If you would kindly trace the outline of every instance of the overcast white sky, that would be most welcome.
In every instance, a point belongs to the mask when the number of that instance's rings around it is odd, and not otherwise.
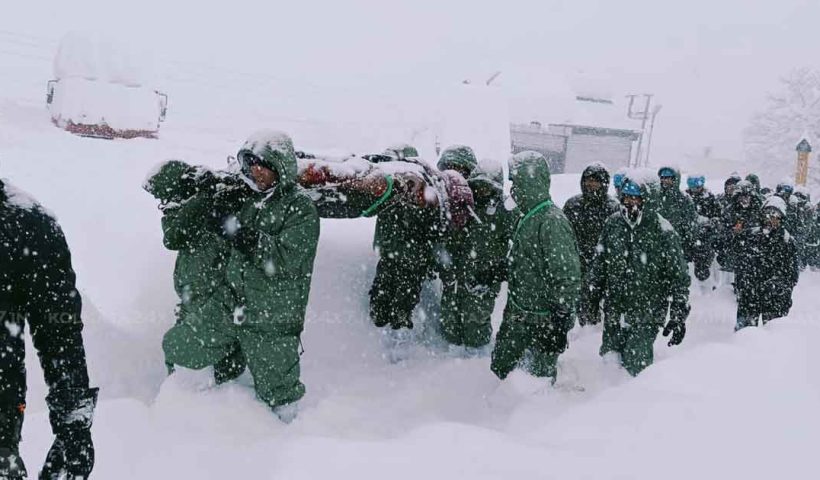
[[[216,2],[142,0],[134,2],[101,1],[27,1],[2,6],[0,29],[58,38],[71,29],[101,29],[162,50],[163,55],[293,78],[309,77],[315,83],[445,82],[482,77],[501,69],[503,86],[513,98],[513,119],[523,121],[536,117],[549,121],[549,91],[558,79],[584,77],[610,84],[613,93],[652,92],[665,107],[658,118],[655,141],[658,155],[674,157],[711,145],[719,155],[736,156],[741,154],[740,133],[750,114],[762,105],[766,92],[775,88],[779,77],[795,66],[817,66],[820,52],[820,1],[700,0],[676,1],[646,0],[398,1],[380,0],[287,2],[239,0]]]

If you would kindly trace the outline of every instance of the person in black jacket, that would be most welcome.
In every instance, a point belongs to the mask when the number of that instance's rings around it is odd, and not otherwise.
[[[88,478],[94,464],[94,450],[90,430],[98,389],[90,388],[82,337],[81,298],[76,288],[70,253],[61,229],[54,218],[44,211],[42,207],[8,185],[0,181],[0,314],[3,326],[0,330],[0,461],[0,479],[26,479],[26,470],[18,451],[25,408],[26,381],[23,332],[27,321],[44,373],[49,392],[46,398],[51,426],[56,438],[47,456],[40,479]]]
[[[572,226],[576,239],[580,256],[581,270],[584,281],[594,258],[600,235],[607,220],[611,215],[619,211],[619,203],[607,194],[610,180],[609,173],[603,165],[595,163],[586,167],[581,177],[581,189],[582,193],[571,198],[564,204],[563,211]],[[599,323],[601,315],[599,305],[591,303],[588,291],[582,289],[578,313],[578,320],[580,325],[593,324]]]
[[[733,272],[737,257],[745,249],[744,242],[746,237],[740,234],[759,226],[760,212],[762,203],[760,197],[754,193],[754,186],[749,182],[744,180],[737,183],[732,193],[731,201],[723,211],[720,223],[717,260],[723,270]]]
[[[702,281],[709,278],[711,264],[715,257],[716,239],[716,233],[722,213],[722,208],[714,194],[705,187],[705,176],[699,175],[690,175],[687,179],[687,193],[694,203],[698,216],[694,245],[692,254],[696,277]]]
[[[732,202],[732,199],[736,186],[742,179],[739,174],[733,173],[724,181],[724,191],[716,196],[716,198],[722,209],[726,210]]]
[[[799,272],[796,243],[791,235],[784,227],[787,210],[785,202],[777,196],[772,196],[765,202],[762,209],[760,226],[742,232],[738,237],[737,241],[743,241],[744,247],[739,253],[735,266],[737,297],[737,321],[735,330],[757,324],[760,318],[764,323],[787,315],[792,305],[792,291],[798,280]]]

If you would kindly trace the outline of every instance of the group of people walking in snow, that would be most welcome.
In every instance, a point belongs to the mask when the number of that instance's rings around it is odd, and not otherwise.
[[[519,366],[536,376],[555,380],[557,358],[567,347],[567,333],[575,325],[603,324],[601,355],[614,351],[629,374],[636,375],[653,362],[653,343],[660,332],[675,346],[684,339],[689,312],[690,262],[699,281],[710,277],[715,257],[721,269],[734,272],[738,302],[737,329],[787,314],[800,267],[816,258],[816,214],[788,196],[795,189],[784,183],[767,198],[754,181],[731,178],[722,197],[714,197],[706,188],[703,176],[690,176],[684,193],[679,170],[665,166],[649,177],[645,172],[619,172],[614,177],[616,196],[609,196],[610,173],[601,165],[590,165],[581,175],[581,192],[559,209],[550,196],[550,169],[544,156],[535,152],[519,152],[508,162],[513,206],[506,202],[501,171],[484,171],[469,146],[457,145],[444,149],[435,167],[421,161],[415,148],[406,144],[337,164],[295,150],[287,134],[263,131],[250,138],[237,155],[238,172],[216,172],[175,161],[165,163],[145,187],[162,202],[165,246],[178,251],[175,281],[180,300],[176,325],[166,333],[163,344],[169,369],[213,366],[216,382],[225,382],[250,369],[259,396],[285,422],[292,420],[305,389],[299,378],[300,342],[321,218],[376,217],[374,244],[379,258],[370,292],[370,320],[391,335],[412,329],[424,281],[437,277],[441,282],[439,335],[458,353],[469,356],[490,353],[490,368],[501,380]],[[494,344],[491,317],[503,281],[508,283],[507,303]]]
[[[422,162],[413,146],[404,145],[343,162],[344,169],[296,150],[287,134],[261,131],[248,139],[237,154],[237,168],[220,172],[174,160],[163,163],[144,186],[160,202],[164,245],[177,253],[173,282],[179,299],[175,322],[162,339],[167,369],[213,367],[215,383],[225,383],[250,370],[257,395],[284,423],[292,421],[306,389],[300,380],[301,339],[322,218],[377,217],[374,242],[379,258],[370,293],[370,321],[390,333],[414,328],[414,313],[425,280],[438,277],[442,285],[439,334],[456,352],[473,357],[490,353],[490,368],[501,380],[519,366],[536,377],[557,378],[557,358],[568,348],[568,333],[573,326],[603,324],[601,356],[614,351],[629,374],[636,375],[653,363],[653,345],[660,332],[675,346],[684,340],[689,312],[690,262],[696,278],[705,281],[716,268],[733,273],[738,304],[736,329],[787,315],[801,268],[820,264],[820,219],[806,192],[782,182],[773,192],[762,189],[756,176],[727,178],[721,196],[707,191],[704,176],[689,176],[684,193],[679,170],[665,165],[651,176],[639,171],[619,172],[612,177],[616,196],[609,195],[610,173],[602,164],[589,165],[581,175],[581,192],[559,208],[550,196],[550,169],[545,156],[532,151],[514,154],[509,163],[510,199],[505,196],[501,171],[482,170],[471,147],[458,145],[444,149],[435,167]],[[9,348],[0,353],[4,384],[0,418],[0,478],[26,478],[18,450],[26,397],[22,331],[27,320],[46,375],[51,422],[56,438],[40,478],[86,478],[95,464],[90,429],[98,389],[89,386],[81,334],[80,301],[67,248],[57,223],[34,203],[16,201],[6,188],[0,189],[0,260],[0,298],[4,312],[13,312],[0,332]],[[492,344],[492,312],[504,281],[509,287],[502,322]],[[55,321],[54,315],[69,315],[69,321]]]

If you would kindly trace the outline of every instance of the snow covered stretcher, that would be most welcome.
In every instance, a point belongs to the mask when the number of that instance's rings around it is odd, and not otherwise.
[[[355,218],[371,216],[398,204],[420,208],[438,208],[440,227],[445,230],[463,228],[473,214],[474,200],[467,181],[457,172],[451,170],[439,171],[429,166],[419,159],[413,157],[401,158],[389,150],[385,153],[360,157],[352,156],[343,159],[321,158],[300,154],[298,183],[307,190],[322,218]]]
[[[320,159],[299,154],[297,184],[303,187],[316,206],[320,217],[335,219],[369,217],[394,208],[431,208],[438,212],[435,228],[443,232],[462,229],[473,214],[474,199],[467,181],[457,172],[450,170],[439,172],[415,158],[398,161],[394,158],[383,158],[350,156],[340,159]],[[176,159],[168,162],[181,162],[188,170],[181,178],[189,192],[204,189],[231,194],[245,189],[247,182],[241,178],[237,164],[233,164],[227,171],[213,171],[206,167],[189,165]],[[151,173],[143,187],[164,202],[173,201],[176,190],[156,190],[150,180],[167,162],[163,162]]]

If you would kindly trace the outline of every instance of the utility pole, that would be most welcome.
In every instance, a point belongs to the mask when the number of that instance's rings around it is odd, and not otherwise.
[[[646,167],[648,167],[651,154],[651,149],[654,127],[656,117],[663,105],[658,105],[653,108],[651,117],[649,134],[645,160],[644,165]]]
[[[633,94],[627,96],[630,100],[628,108],[628,118],[642,121],[641,128],[641,134],[639,141],[635,158],[634,166],[637,167],[641,166],[641,157],[643,141],[646,131],[646,123],[650,115],[649,110],[653,94]],[[645,103],[643,110],[634,110],[635,98],[642,95],[644,97]]]

